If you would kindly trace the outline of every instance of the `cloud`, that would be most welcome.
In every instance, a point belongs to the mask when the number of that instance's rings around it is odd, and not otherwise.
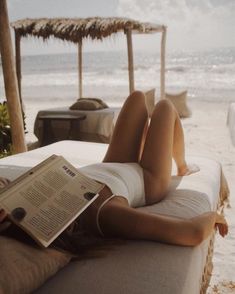
[[[235,38],[234,34],[235,20],[235,0],[157,0],[119,0],[118,13],[120,16],[124,16],[144,21],[167,24],[168,28],[168,39],[171,45],[179,48],[187,46],[188,48],[193,49],[222,46],[235,46]]]
[[[84,17],[96,16],[98,15],[103,16],[107,16],[114,15],[114,11],[116,11],[117,4],[117,0],[98,0],[100,1],[88,0],[85,1],[81,0],[71,0],[67,1],[61,0],[8,0],[8,6],[10,15],[12,20],[28,17]]]
[[[98,0],[100,1],[88,0],[84,1],[80,0],[70,0],[66,2],[62,0],[8,0],[9,15],[11,21],[22,18],[29,17],[84,17],[100,15],[103,16],[116,16],[114,15],[124,16],[139,20],[157,23],[162,23],[168,26],[167,39],[167,49],[186,49],[193,50],[224,46],[235,46],[235,36],[234,32],[235,22],[235,0]],[[148,42],[139,41],[139,45],[145,48],[156,48],[156,40],[151,35]]]

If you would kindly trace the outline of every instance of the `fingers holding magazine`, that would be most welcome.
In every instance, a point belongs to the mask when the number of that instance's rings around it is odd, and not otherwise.
[[[10,183],[10,180],[6,178],[2,177],[0,177],[0,189],[4,188],[6,186]]]
[[[40,245],[44,247],[48,247],[93,201],[98,197],[98,193],[105,186],[97,182],[81,173],[61,156],[52,155],[51,156],[10,183],[4,179],[2,181],[2,189],[0,189],[0,207],[5,209],[1,211],[1,217],[3,224],[8,219],[27,233]]]
[[[5,220],[7,218],[7,214],[5,210],[1,208],[0,209],[0,224],[2,224]]]

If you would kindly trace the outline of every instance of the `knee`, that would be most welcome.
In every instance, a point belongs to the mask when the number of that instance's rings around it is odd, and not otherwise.
[[[161,99],[163,100],[158,101],[155,107],[155,109],[159,109],[162,112],[171,112],[175,114],[176,113],[177,113],[176,109],[172,102],[170,100],[166,99]]]
[[[156,107],[163,109],[170,110],[174,110],[175,108],[172,102],[168,99],[161,99],[161,100],[157,102]]]
[[[147,117],[148,115],[145,100],[145,95],[143,92],[139,91],[134,91],[133,93],[129,95],[125,103],[125,107],[128,107],[132,113],[138,113],[138,117],[140,112],[141,113],[145,116]]]
[[[128,100],[132,100],[130,101],[136,104],[133,105],[139,104],[141,104],[145,105],[145,94],[143,92],[139,91],[135,91],[133,92],[129,95]]]

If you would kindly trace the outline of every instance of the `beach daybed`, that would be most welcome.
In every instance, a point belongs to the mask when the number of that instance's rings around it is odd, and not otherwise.
[[[38,139],[39,146],[42,146],[43,136],[44,138],[44,132],[48,132],[45,127],[44,123],[41,119],[42,116],[49,115],[58,116],[62,114],[70,115],[83,114],[86,116],[85,119],[78,122],[74,122],[72,126],[68,120],[68,122],[60,121],[55,119],[52,121],[50,126],[53,133],[54,141],[59,141],[68,138],[68,134],[71,133],[71,139],[92,142],[97,142],[106,143],[110,142],[110,140],[114,127],[120,108],[116,107],[111,107],[98,110],[71,110],[65,107],[63,108],[56,108],[44,110],[39,111],[36,117],[34,125],[34,133]]]
[[[228,126],[231,138],[232,143],[235,147],[235,103],[231,103],[229,106],[227,118],[227,126]]]
[[[33,293],[39,294],[54,293],[68,293],[121,294],[143,294],[163,294],[193,294],[206,293],[212,269],[213,236],[196,247],[183,247],[163,244],[156,242],[128,240],[121,244],[116,245],[105,253],[102,257],[70,262],[65,266],[66,262],[62,260],[58,267],[52,267],[51,272],[41,278],[40,283],[31,285],[33,289],[49,277],[52,277]],[[228,189],[219,163],[209,158],[194,156],[189,156],[187,160],[198,164],[200,168],[199,172],[189,176],[183,177],[172,176],[169,193],[163,201],[155,205],[138,208],[153,213],[161,213],[173,216],[189,218],[201,213],[222,207],[225,200],[228,196]],[[8,157],[0,160],[0,176],[6,176],[12,179],[18,176],[29,168],[35,165],[52,154],[62,155],[77,167],[101,161],[107,148],[107,144],[81,142],[77,141],[62,141],[24,153]],[[32,270],[27,269],[25,276],[34,274]],[[5,252],[0,252],[0,262],[2,257]],[[54,274],[61,266],[63,269]],[[18,282],[23,283],[24,279]],[[17,267],[14,262],[13,267]]]

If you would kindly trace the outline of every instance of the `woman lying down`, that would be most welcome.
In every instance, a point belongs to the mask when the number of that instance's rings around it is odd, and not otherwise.
[[[105,185],[99,196],[80,217],[85,229],[91,233],[98,236],[149,240],[185,246],[194,246],[199,244],[210,235],[215,227],[219,230],[220,235],[224,237],[228,231],[228,226],[224,217],[216,212],[208,212],[189,219],[182,219],[149,213],[135,209],[135,207],[154,204],[164,199],[167,193],[171,177],[172,156],[175,161],[179,176],[189,176],[200,169],[196,166],[191,166],[186,163],[183,131],[179,117],[173,105],[168,100],[162,100],[156,104],[149,124],[144,94],[136,91],[127,98],[119,115],[109,147],[102,163],[95,164],[81,168],[81,172]],[[7,217],[5,211],[0,209],[0,223],[3,224]],[[7,185],[7,181],[2,178],[1,185]]]

